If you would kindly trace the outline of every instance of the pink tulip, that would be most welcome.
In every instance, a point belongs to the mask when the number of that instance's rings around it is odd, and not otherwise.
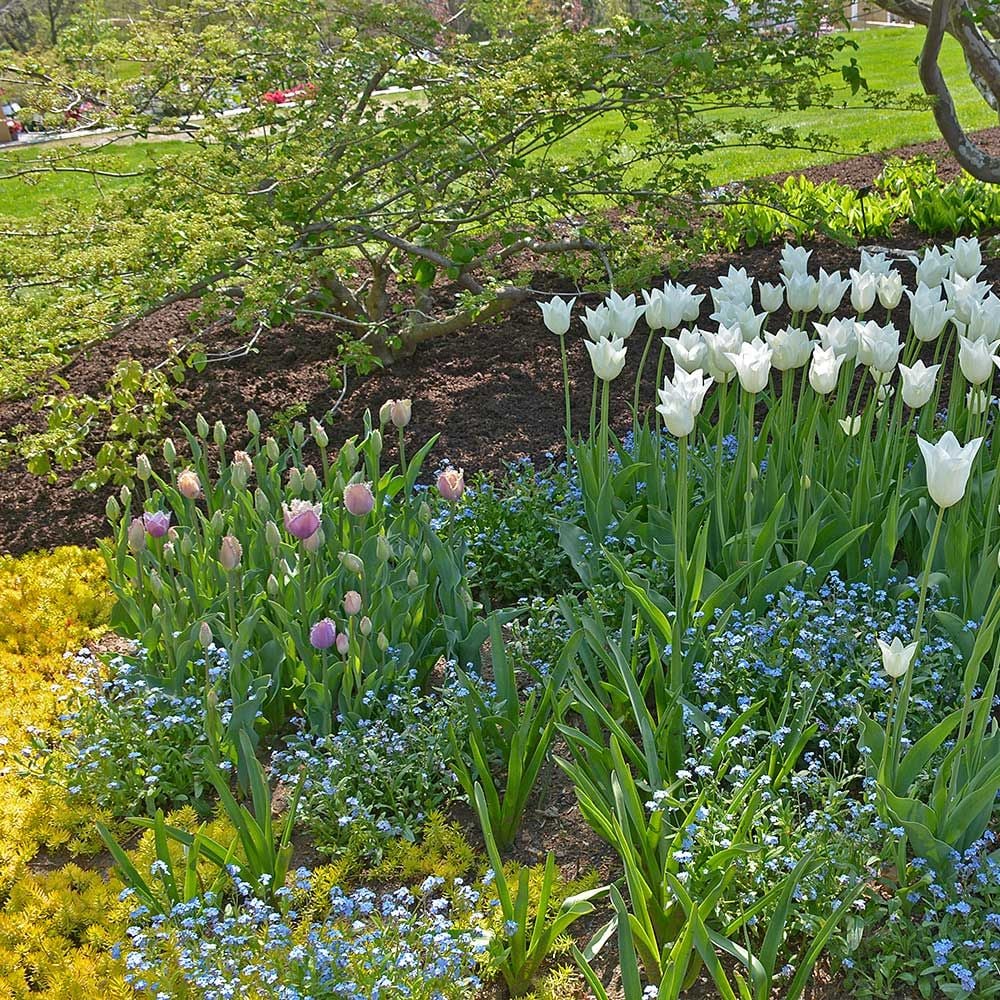
[[[345,613],[349,616],[357,615],[360,612],[362,601],[361,595],[356,591],[352,590],[346,593],[344,597],[343,604]]]
[[[186,498],[190,500],[196,500],[201,494],[201,484],[197,473],[192,470],[184,470],[178,475],[177,485],[179,492]]]
[[[219,555],[219,560],[224,569],[228,572],[235,570],[240,564],[243,552],[242,547],[239,541],[235,536],[227,535],[222,540]]]
[[[349,636],[345,633],[339,633],[336,638],[336,647],[339,654],[344,655],[348,652],[349,646]]]
[[[325,650],[333,646],[337,638],[335,623],[330,618],[324,618],[313,625],[310,631],[309,638],[311,645],[316,649],[321,650]]]
[[[129,549],[134,555],[146,548],[146,531],[143,519],[139,517],[132,518],[127,533],[127,543]]]
[[[437,489],[443,498],[453,502],[461,499],[465,489],[464,476],[464,469],[457,470],[450,466],[439,475],[437,482]]]
[[[356,517],[365,517],[373,510],[375,502],[374,496],[369,485],[365,483],[352,483],[345,487],[343,496],[345,507],[350,514]]]
[[[153,538],[161,538],[166,535],[170,525],[171,516],[169,512],[157,511],[155,512],[148,512],[143,515],[143,522],[146,532]]]
[[[301,499],[295,499],[289,505],[282,503],[284,525],[289,534],[301,540],[307,539],[316,533],[320,526],[322,507],[320,503],[313,504]]]

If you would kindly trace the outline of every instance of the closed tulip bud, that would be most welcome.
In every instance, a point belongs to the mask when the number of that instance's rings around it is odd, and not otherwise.
[[[270,511],[270,503],[265,493],[258,487],[254,492],[254,508],[256,513],[262,518],[266,518]]]
[[[325,650],[334,645],[337,636],[336,629],[334,622],[328,618],[324,618],[313,625],[309,634],[309,640],[311,645],[316,649],[321,650]]]
[[[221,510],[217,510],[213,515],[209,523],[215,533],[220,534],[223,532],[225,525],[225,520]]]
[[[302,541],[302,545],[305,550],[310,553],[314,553],[321,548],[325,541],[325,535],[321,527],[317,531]]]
[[[265,525],[265,539],[269,548],[274,552],[280,549],[281,541],[280,533],[278,527],[274,521],[268,520]]]
[[[137,457],[136,464],[136,472],[137,478],[144,482],[149,480],[152,474],[152,469],[148,458],[145,454],[141,454]]]
[[[196,432],[199,437],[206,440],[208,439],[210,433],[210,429],[207,421],[200,412],[196,417]]]
[[[415,553],[413,547],[408,543],[404,548],[402,552],[401,559],[404,563],[408,563],[412,561]]]
[[[232,535],[225,535],[222,540],[219,553],[219,562],[227,572],[232,572],[239,566],[242,558],[243,551],[242,546],[238,539]]]
[[[164,458],[168,465],[172,465],[176,461],[177,455],[176,449],[172,439],[168,437],[164,440],[162,448]]]
[[[136,517],[130,522],[127,533],[127,542],[129,550],[135,554],[139,553],[146,548],[146,530],[142,517]]]
[[[550,301],[537,303],[542,313],[544,324],[548,330],[557,336],[564,337],[570,327],[572,309],[576,301],[576,297],[566,300],[555,296]]]
[[[351,616],[358,614],[361,608],[362,600],[361,596],[357,591],[351,590],[344,595],[343,603],[345,614]]]
[[[379,650],[384,653],[388,649],[389,641],[385,633],[380,631],[376,640],[376,644]]]
[[[319,448],[326,449],[329,444],[329,437],[324,427],[317,421],[313,417],[311,428],[313,438]]]
[[[888,644],[879,638],[877,642],[881,652],[884,670],[890,677],[897,679],[905,675],[910,668],[917,649],[917,642],[912,642],[904,646],[898,636],[893,639],[892,644]]]
[[[407,586],[411,589],[416,588],[419,584],[419,577],[415,570],[411,569],[406,578]]]
[[[346,570],[360,577],[364,576],[364,562],[356,555],[349,552],[340,552],[339,559]]]
[[[158,572],[154,569],[152,569],[149,574],[149,581],[151,590],[154,595],[158,597],[162,595],[163,589],[163,585],[162,580]]]
[[[203,648],[207,648],[213,643],[213,636],[211,628],[207,622],[202,622],[199,629],[199,641]]]
[[[364,615],[359,622],[359,629],[362,635],[366,637],[370,636],[373,630],[373,625],[371,619]]]
[[[117,522],[121,515],[121,510],[118,502],[113,495],[107,499],[105,510],[107,518],[112,522]]]
[[[808,475],[804,474],[800,478],[800,483],[803,490],[809,490],[811,487],[811,479]]]
[[[183,471],[178,475],[177,482],[178,491],[188,500],[196,500],[201,494],[201,484],[197,473],[192,470],[188,469]]]
[[[375,500],[371,488],[367,483],[351,483],[345,487],[343,497],[345,509],[354,517],[365,517],[374,509]]]
[[[237,450],[233,456],[232,463],[234,470],[238,469],[242,472],[244,482],[249,479],[253,472],[253,463],[249,454],[245,451],[241,450]]]
[[[264,448],[265,454],[271,462],[277,462],[280,457],[280,450],[277,441],[272,437],[268,437],[265,442]]]
[[[409,424],[412,414],[412,403],[410,399],[398,399],[391,401],[390,418],[393,426],[399,429],[403,429]]]
[[[190,535],[186,534],[180,539],[180,550],[182,555],[188,557],[193,553],[194,547],[193,541]]]
[[[345,442],[340,451],[340,455],[344,460],[349,470],[353,471],[357,464],[358,460],[358,452],[353,439]]]
[[[315,468],[311,465],[307,465],[302,475],[303,488],[310,493],[316,490],[318,482],[317,474]]]
[[[449,466],[437,478],[437,489],[444,499],[454,502],[460,500],[465,490],[464,475],[464,469],[457,470]]]
[[[585,345],[589,354],[594,373],[599,379],[609,382],[617,378],[621,373],[624,367],[627,351],[622,340],[611,340],[602,336],[596,343],[589,340],[585,341]]]
[[[376,540],[376,554],[379,561],[385,563],[391,559],[392,555],[392,549],[385,535],[380,534]]]
[[[341,656],[346,655],[349,649],[349,636],[345,633],[341,633],[337,635],[335,643],[337,651]]]
[[[381,432],[376,429],[371,432],[370,438],[372,451],[376,457],[381,455],[383,448],[383,438]]]
[[[279,562],[278,569],[282,577],[287,584],[288,580],[293,576],[292,571],[287,559],[282,558]]]
[[[424,501],[422,501],[418,509],[418,519],[420,523],[426,526],[430,523],[432,516],[432,512],[430,506]]]
[[[280,588],[278,580],[274,574],[270,574],[266,582],[266,586],[267,592],[272,598],[278,595]]]
[[[433,556],[429,546],[425,545],[421,552],[421,557],[425,565],[429,565],[432,560]]]
[[[155,619],[160,617],[162,613],[162,610],[158,603],[154,603],[151,608],[151,613],[153,618]]]
[[[379,410],[379,420],[380,426],[384,428],[391,420],[391,414],[392,400],[388,400],[383,403]]]
[[[259,435],[261,429],[261,425],[259,417],[253,408],[247,412],[246,423],[247,429],[250,435],[255,436]]]
[[[302,476],[298,468],[293,466],[288,472],[287,481],[287,485],[289,490],[293,496],[299,496],[303,491],[303,481]]]
[[[127,485],[123,485],[120,490],[119,495],[122,505],[126,506],[130,503],[131,497],[131,491]]]
[[[248,474],[244,465],[234,462],[231,466],[231,476],[230,481],[232,486],[236,489],[242,491],[247,487],[248,479]]]
[[[306,435],[306,427],[300,422],[296,422],[292,429],[292,441],[297,447],[301,447],[304,443]]]

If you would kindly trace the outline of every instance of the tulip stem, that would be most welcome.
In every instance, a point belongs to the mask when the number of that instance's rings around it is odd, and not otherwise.
[[[671,750],[671,766],[683,760],[683,716],[679,706],[684,690],[684,669],[682,643],[687,624],[686,587],[687,558],[688,456],[688,442],[686,434],[678,439],[678,457],[676,467],[674,515],[675,595],[675,610],[671,640],[670,679],[671,694],[678,700],[672,714],[669,739]]]
[[[752,393],[746,391],[746,474],[745,507],[745,524],[747,551],[747,566],[752,567],[753,558],[752,519],[752,500],[754,453],[754,442],[753,438],[754,424],[754,397]],[[748,581],[752,590],[752,572],[748,572]]]
[[[563,377],[564,399],[564,413],[566,445],[566,460],[568,469],[571,455],[572,428],[571,423],[571,399],[567,352],[564,334],[560,338],[560,348]]]
[[[714,469],[715,477],[715,496],[716,518],[720,544],[720,556],[727,539],[725,523],[725,507],[722,490],[722,475],[725,421],[728,383],[722,382],[719,388]]]
[[[602,488],[609,475],[609,447],[608,443],[609,429],[609,384],[608,380],[602,380],[601,399],[600,445],[600,450],[601,472],[602,470],[601,483]]]
[[[635,379],[633,403],[633,438],[638,436],[639,404],[642,379],[655,334],[655,330],[650,329],[640,361]]]

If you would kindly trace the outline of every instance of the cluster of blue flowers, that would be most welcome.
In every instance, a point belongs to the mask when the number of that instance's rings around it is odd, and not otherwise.
[[[476,933],[452,919],[452,903],[435,895],[443,880],[429,877],[416,891],[404,888],[379,896],[366,887],[349,894],[336,887],[330,892],[321,917],[300,916],[296,905],[312,901],[311,873],[300,868],[291,887],[278,889],[276,906],[260,901],[249,886],[236,882],[238,898],[232,903],[209,894],[175,906],[168,915],[153,918],[138,910],[119,953],[123,955],[128,980],[138,994],[160,1000],[181,996],[195,996],[202,1000],[230,1000],[242,996],[266,996],[280,1000],[454,1000],[474,994],[480,984],[474,969],[484,946]],[[452,893],[461,912],[473,915],[479,894],[459,884]]]

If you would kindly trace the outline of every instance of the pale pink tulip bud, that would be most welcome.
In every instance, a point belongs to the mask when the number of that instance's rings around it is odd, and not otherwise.
[[[360,619],[359,625],[359,629],[362,635],[366,637],[371,635],[373,629],[373,625],[371,619],[365,616]]]
[[[353,553],[341,551],[338,557],[346,570],[360,577],[364,575],[364,564],[360,557]]]
[[[375,501],[372,491],[369,485],[365,483],[352,483],[345,487],[343,496],[345,507],[350,514],[356,517],[363,517],[367,515],[373,510]]]
[[[199,641],[204,648],[207,648],[212,643],[213,639],[212,631],[207,622],[202,622],[199,631]]]
[[[336,638],[336,649],[342,656],[347,654],[349,647],[349,636],[345,633],[339,633]]]
[[[379,408],[379,421],[381,426],[385,427],[391,420],[392,407],[394,400],[388,400]]]
[[[233,481],[239,488],[245,487],[253,470],[253,464],[251,459],[247,452],[243,451],[235,451],[232,461]]]
[[[180,493],[186,498],[190,500],[196,500],[201,494],[201,484],[197,473],[189,469],[181,472],[178,477],[177,482],[177,486]]]
[[[166,535],[170,525],[170,520],[171,516],[169,512],[158,511],[154,512],[148,512],[143,515],[143,521],[146,532],[153,538],[161,538]]]
[[[390,420],[397,429],[405,428],[410,423],[412,412],[412,401],[409,399],[390,400]]]
[[[376,645],[381,652],[385,652],[388,648],[389,644],[388,638],[385,633],[380,631],[376,640]]]
[[[148,481],[152,474],[152,469],[148,457],[141,453],[137,458],[136,463],[136,476],[142,481]]]
[[[329,648],[334,645],[337,636],[336,629],[334,622],[328,618],[324,618],[313,625],[310,631],[309,638],[311,645],[318,650],[324,650]]]
[[[345,613],[349,616],[357,615],[360,611],[362,603],[361,595],[357,591],[351,590],[346,593],[344,597],[343,604]]]
[[[306,491],[310,493],[316,490],[318,482],[318,477],[315,468],[311,465],[307,465],[302,475],[303,486]]]
[[[283,516],[285,529],[294,537],[304,540],[310,537],[318,531],[321,522],[322,508],[320,503],[313,504],[300,499],[294,499],[290,505],[282,504]]]
[[[325,540],[325,536],[321,527],[314,534],[303,540],[302,544],[304,549],[310,553],[315,553],[321,548]]]
[[[219,555],[219,560],[224,569],[228,572],[235,570],[240,564],[243,552],[241,543],[234,535],[225,535],[222,540]]]
[[[444,499],[454,502],[461,498],[465,490],[464,475],[464,469],[457,470],[450,466],[439,475],[437,482],[437,489]]]

